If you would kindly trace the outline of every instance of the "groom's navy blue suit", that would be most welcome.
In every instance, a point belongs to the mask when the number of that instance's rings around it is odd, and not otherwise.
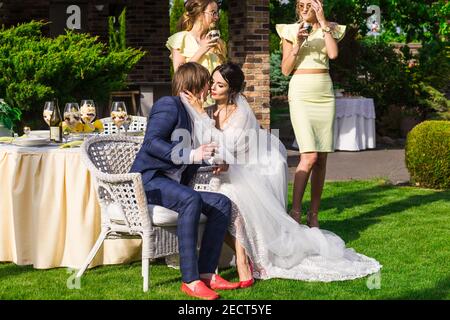
[[[214,273],[217,266],[224,238],[231,217],[231,201],[225,196],[217,193],[203,192],[197,192],[186,185],[194,175],[199,166],[178,164],[174,163],[171,155],[175,147],[179,144],[181,139],[172,142],[172,133],[178,129],[192,133],[191,120],[179,97],[163,97],[154,104],[148,119],[147,128],[142,146],[136,157],[130,172],[141,172],[144,186],[149,203],[159,205],[178,212],[178,218],[177,233],[179,242],[180,266],[183,282],[188,283],[199,279],[199,273]],[[196,252],[199,220],[201,212],[208,217],[202,240],[199,258]],[[185,160],[189,159],[190,147],[190,141],[187,148],[179,151],[179,155]],[[180,181],[175,178],[181,174]]]

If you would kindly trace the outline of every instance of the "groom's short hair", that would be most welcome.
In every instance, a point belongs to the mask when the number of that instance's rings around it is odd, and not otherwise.
[[[209,84],[210,76],[209,72],[206,68],[199,64],[194,62],[189,62],[179,66],[177,70],[174,75],[172,82],[172,95],[175,96],[179,95],[183,91],[187,90],[195,94],[200,93],[203,89],[208,82]]]

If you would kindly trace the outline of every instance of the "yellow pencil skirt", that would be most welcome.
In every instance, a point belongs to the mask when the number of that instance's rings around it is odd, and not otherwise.
[[[293,75],[289,84],[289,102],[290,116],[296,139],[301,153],[312,152],[334,152],[334,137],[335,99],[332,81],[328,73],[321,74],[301,74]]]

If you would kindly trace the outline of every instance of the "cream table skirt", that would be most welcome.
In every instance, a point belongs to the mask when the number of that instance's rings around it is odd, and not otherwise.
[[[0,144],[0,261],[13,262],[19,265],[29,265],[41,269],[59,267],[79,268],[87,256],[99,235],[101,226],[100,210],[91,176],[81,160],[80,149],[59,149],[55,147],[19,147],[11,145]],[[129,239],[125,240],[106,240],[93,262],[92,266],[124,263],[140,259],[140,250],[141,240]]]

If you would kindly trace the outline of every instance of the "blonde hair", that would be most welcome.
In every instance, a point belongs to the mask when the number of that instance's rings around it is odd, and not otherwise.
[[[196,21],[203,13],[207,7],[210,3],[214,3],[218,4],[217,0],[188,0],[185,4],[185,11],[183,15],[178,22],[177,28],[181,31],[190,31],[193,27]]]
[[[196,20],[201,17],[204,12],[210,3],[215,3],[218,5],[218,0],[188,0],[185,4],[185,11],[183,15],[178,22],[177,27],[179,31],[188,31],[192,30]],[[227,62],[227,47],[225,42],[221,39],[219,39],[216,46],[214,47],[213,52],[217,55],[219,59],[221,64]]]
[[[174,75],[172,82],[172,95],[177,96],[181,93],[187,90],[195,94],[199,94],[210,81],[210,74],[208,70],[200,64],[193,62],[188,62],[180,65]]]

